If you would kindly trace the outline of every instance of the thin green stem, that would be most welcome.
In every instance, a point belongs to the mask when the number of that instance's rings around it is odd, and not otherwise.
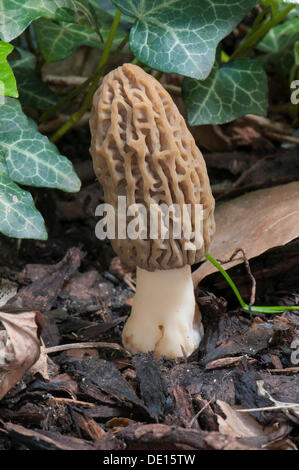
[[[226,271],[222,267],[209,253],[204,256],[216,267],[226,280],[232,289],[236,296],[243,310],[248,311],[258,312],[265,313],[281,313],[285,311],[299,310],[299,306],[251,306],[245,303],[242,297],[235,284]]]
[[[248,34],[248,36],[256,32],[260,26],[266,15],[271,11],[271,7],[267,6],[262,9],[257,16]]]
[[[110,30],[108,37],[106,41],[104,49],[102,54],[101,59],[98,65],[97,70],[100,71],[107,62],[110,52],[110,51],[115,35],[120,19],[121,14],[120,10],[117,10],[114,17]]]
[[[57,104],[50,109],[44,112],[41,116],[39,120],[40,124],[46,121],[58,111],[62,108],[64,107],[64,105],[70,101],[76,96],[85,88],[87,87],[89,83],[93,80],[95,74],[93,74],[89,77],[81,84],[78,87],[74,88],[61,99],[59,100]]]
[[[216,267],[226,280],[231,287],[237,298],[242,308],[244,308],[246,305],[237,288],[235,284],[228,274],[222,267],[210,254],[206,254],[205,257]]]
[[[299,310],[299,306],[249,306],[247,304],[245,310],[247,311],[251,311],[265,313],[283,313],[284,311],[288,311]]]
[[[283,20],[287,15],[297,4],[290,4],[278,14],[271,19],[270,21],[263,23],[261,27],[253,34],[248,33],[249,35],[240,45],[231,56],[230,59],[235,59],[243,56],[251,51],[256,45],[268,32],[272,28]]]
[[[103,74],[108,64],[119,52],[124,46],[128,40],[128,34],[120,44],[116,50],[112,57],[110,57],[110,50],[113,42],[120,18],[121,13],[118,9],[115,14],[111,28],[102,54],[101,59],[96,69],[93,80],[89,88],[85,98],[79,110],[71,115],[69,119],[54,133],[50,140],[53,142],[55,142],[61,138],[76,122],[78,122],[91,105],[94,93],[95,93],[100,78]]]

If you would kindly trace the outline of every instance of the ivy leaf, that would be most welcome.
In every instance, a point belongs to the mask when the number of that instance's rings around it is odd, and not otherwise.
[[[272,53],[279,52],[281,48],[285,46],[289,41],[291,36],[298,34],[299,28],[299,17],[294,17],[272,28],[260,42],[257,46],[257,49],[266,52]]]
[[[23,105],[30,106],[42,110],[48,110],[58,102],[58,98],[55,94],[35,73],[36,59],[35,55],[30,52],[20,48],[16,48],[20,55],[20,58],[10,62],[17,80],[19,91],[21,101]]]
[[[4,174],[0,174],[0,232],[10,237],[21,238],[31,238],[44,240],[47,239],[47,234],[42,216],[35,207],[33,199],[29,192],[22,189],[12,181],[10,177]]]
[[[43,17],[54,19],[58,18],[68,20],[67,12],[74,9],[74,4],[73,0],[25,0],[0,0],[0,39],[9,42],[20,35],[33,20]]]
[[[34,28],[38,45],[41,52],[46,61],[50,62],[62,60],[68,56],[80,46],[82,45],[101,48],[104,45],[98,33],[87,24],[78,24],[74,23],[64,24],[58,24],[53,21],[46,19],[39,19],[34,24]],[[101,27],[101,33],[105,41],[108,36],[112,20],[112,17],[110,24],[106,24]],[[125,37],[125,32],[119,28],[116,32],[115,39],[115,43],[117,44]]]
[[[260,63],[250,59],[244,58],[239,59],[220,65],[218,61],[214,66],[212,71],[208,78],[203,81],[187,78],[184,79],[183,86],[183,98],[187,107],[188,121],[190,125],[212,124],[219,124],[231,121],[240,116],[250,113],[260,115],[265,115],[267,110],[267,77]]]
[[[294,46],[297,40],[299,40],[299,17],[295,16],[271,29],[269,32],[257,46],[257,49],[269,53],[261,58],[262,61],[273,66],[273,68],[281,73],[282,72],[286,75],[288,75],[294,63]]]
[[[34,29],[36,36],[38,46],[43,56],[47,62],[59,61],[70,55],[78,47],[82,45],[94,47],[100,47],[102,43],[97,33],[85,24],[81,24],[81,25],[73,23],[61,25],[47,19],[39,19],[34,24]]]
[[[0,175],[3,174],[8,175],[8,174],[5,158],[3,154],[3,153],[0,152]]]
[[[192,78],[205,79],[211,71],[215,58],[216,47],[221,40],[230,33],[250,9],[256,4],[255,0],[208,0],[111,0],[125,15],[135,17],[135,22],[130,32],[130,46],[137,59],[155,69],[171,73],[178,73]]]
[[[0,95],[2,95],[14,97],[18,97],[18,92],[14,75],[12,70],[6,59],[8,55],[12,52],[13,48],[11,44],[1,41],[0,42]]]
[[[0,153],[4,154],[8,173],[11,179],[21,184],[33,186],[55,188],[70,192],[77,192],[80,188],[80,181],[76,174],[70,161],[65,157],[61,155],[55,145],[50,142],[47,138],[34,129],[22,111],[20,104],[17,100],[8,97],[0,107]]]

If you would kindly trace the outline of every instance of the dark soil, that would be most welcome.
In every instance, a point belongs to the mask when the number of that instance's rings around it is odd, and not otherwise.
[[[59,144],[61,152],[72,160],[83,182],[82,190],[77,194],[65,194],[58,191],[38,190],[33,191],[37,205],[45,218],[49,234],[48,241],[18,241],[2,237],[0,241],[0,278],[18,282],[19,292],[8,304],[11,312],[26,308],[41,311],[47,321],[41,337],[48,349],[48,379],[41,372],[33,376],[28,371],[23,378],[0,402],[0,449],[106,449],[295,449],[299,444],[299,418],[298,414],[299,392],[298,366],[291,361],[291,346],[299,327],[299,315],[293,312],[278,315],[245,313],[240,310],[223,278],[217,273],[205,279],[195,294],[203,316],[205,336],[200,348],[188,358],[178,360],[156,359],[150,354],[140,354],[132,357],[121,347],[121,330],[129,313],[134,293],[130,286],[130,279],[116,262],[110,243],[97,240],[94,234],[95,222],[94,209],[102,200],[102,191],[94,176],[88,151],[90,134],[86,127],[69,133]],[[299,303],[299,239],[283,247],[274,249],[251,261],[251,268],[257,283],[257,304],[290,305]],[[299,179],[298,154],[292,149],[283,151],[270,141],[266,155],[272,155],[261,163],[258,175],[251,172],[238,188],[238,193],[275,184],[278,179]],[[217,158],[210,152],[205,155],[212,183],[216,183],[225,177],[234,181],[261,157],[258,150],[243,146],[236,155],[228,152]],[[254,420],[250,433],[237,433],[228,424],[224,433],[223,421],[232,422],[232,416],[225,413],[223,402],[231,407],[240,406],[245,409],[276,408],[240,414],[246,424],[250,417]],[[251,281],[242,265],[229,271],[244,297],[250,297]],[[220,198],[236,196],[236,192],[218,189],[216,196]],[[283,175],[279,162],[283,153],[286,167]],[[232,162],[232,154],[239,163],[238,172]],[[277,402],[289,403],[289,408],[278,407]],[[57,345],[74,345],[60,351]],[[79,347],[90,342],[90,347]]]

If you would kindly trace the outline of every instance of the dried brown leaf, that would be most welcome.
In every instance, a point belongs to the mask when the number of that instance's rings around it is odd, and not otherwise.
[[[242,248],[245,252],[248,259],[258,256],[267,250],[274,247],[284,245],[299,236],[299,182],[296,181],[285,185],[254,191],[219,205],[215,210],[216,228],[216,233],[210,247],[209,252],[215,259],[229,259],[236,249]],[[206,260],[193,274],[193,280],[195,287],[204,278],[218,269]],[[243,259],[239,257],[223,266],[227,269],[241,263]]]
[[[0,342],[0,399],[19,381],[27,370],[38,360],[40,353],[40,343],[39,338],[41,330],[44,325],[44,321],[42,315],[36,311],[13,314],[0,312],[0,320],[4,325],[6,331],[1,331]]]
[[[250,437],[265,436],[266,434],[262,426],[248,413],[238,413],[237,409],[241,407],[236,407],[232,408],[229,404],[221,400],[217,400],[217,403],[221,410],[225,414],[226,420],[219,415],[218,415],[217,419],[219,426],[219,432],[223,434],[228,435],[235,438],[243,438]]]
[[[33,376],[38,373],[46,380],[50,379],[48,367],[48,358],[45,346],[41,346],[40,349],[40,354],[39,358],[33,365],[30,369],[30,372]]]
[[[286,450],[297,449],[293,442],[285,437],[289,430],[287,426],[281,426],[277,428],[277,423],[273,425],[269,425],[265,427],[260,424],[245,410],[240,406],[231,407],[228,403],[217,399],[217,404],[226,417],[226,420],[219,415],[218,414],[217,419],[219,427],[219,432],[224,435],[232,438],[243,439],[243,442],[250,441],[255,444],[257,448],[271,448],[281,450]]]

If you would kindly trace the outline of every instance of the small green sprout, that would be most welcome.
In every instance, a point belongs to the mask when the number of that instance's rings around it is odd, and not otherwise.
[[[281,313],[287,310],[299,310],[299,306],[259,306],[249,305],[245,303],[237,287],[229,275],[222,267],[210,254],[206,254],[205,256],[218,270],[223,276],[226,280],[232,289],[236,296],[239,302],[242,309],[246,311],[249,311],[265,313]]]

